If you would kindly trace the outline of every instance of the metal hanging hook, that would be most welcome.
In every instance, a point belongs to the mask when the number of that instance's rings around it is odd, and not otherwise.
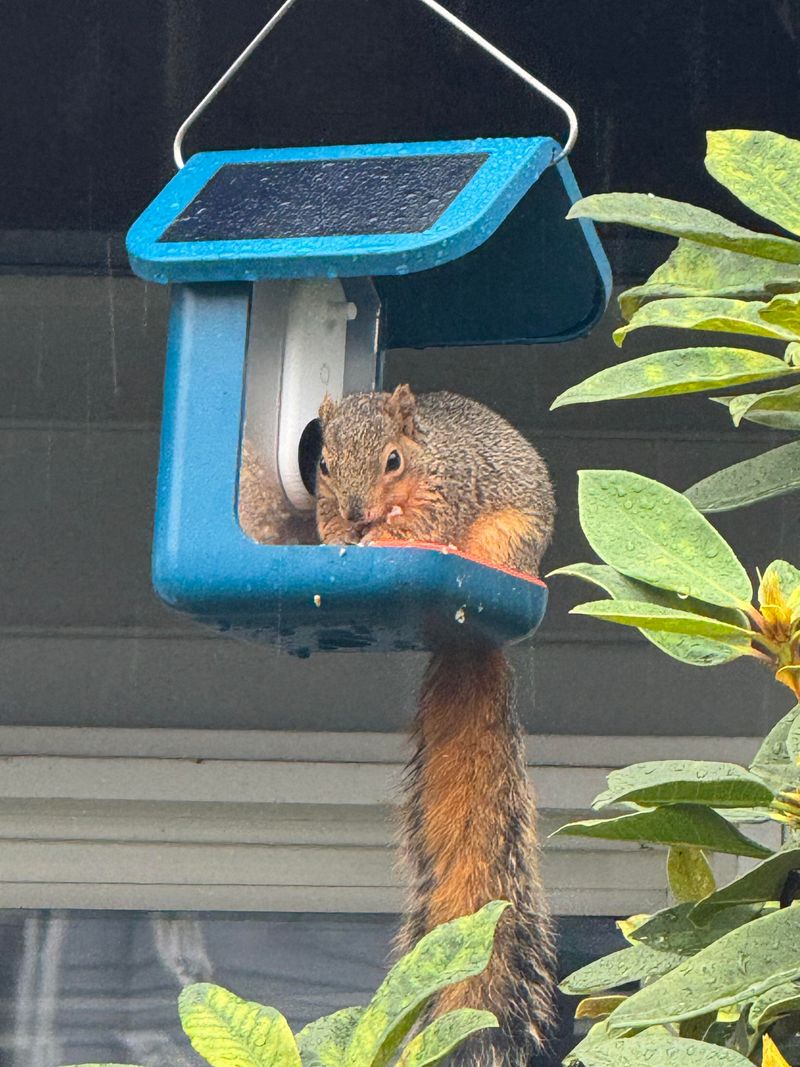
[[[569,103],[443,6],[436,0],[420,0],[423,4],[467,37],[537,92],[559,108],[566,115],[569,125],[569,134],[564,147],[554,157],[553,162],[557,162],[569,154],[574,146],[578,135],[578,121],[576,113]],[[284,0],[283,4],[223,74],[182,123],[175,136],[173,146],[173,155],[178,170],[184,166],[182,148],[185,135],[197,119],[219,93],[229,82],[294,4],[298,0]]]

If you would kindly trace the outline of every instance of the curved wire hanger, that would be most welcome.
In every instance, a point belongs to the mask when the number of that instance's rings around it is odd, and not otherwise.
[[[578,122],[576,113],[570,104],[438,2],[438,0],[420,0],[423,4],[462,33],[564,113],[569,123],[569,134],[565,145],[553,159],[554,163],[569,155],[578,137]],[[220,92],[229,82],[294,4],[297,0],[285,0],[278,10],[229,67],[181,124],[175,136],[173,147],[173,155],[178,170],[184,166],[182,148],[185,135],[197,119]]]

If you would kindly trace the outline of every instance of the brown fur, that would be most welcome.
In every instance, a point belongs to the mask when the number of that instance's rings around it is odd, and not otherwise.
[[[270,478],[266,469],[249,443],[245,442],[243,446],[239,474],[238,513],[239,522],[245,534],[253,540],[264,544],[314,544],[315,525],[311,517],[295,512],[286,501],[284,494]]]
[[[539,879],[534,800],[526,776],[521,728],[514,708],[510,667],[503,652],[483,641],[467,638],[436,650],[424,678],[414,730],[417,751],[407,770],[401,846],[411,890],[399,947],[406,950],[435,925],[476,910],[492,899],[505,898],[514,905],[501,919],[491,962],[483,975],[442,992],[433,1010],[437,1015],[461,1006],[493,1009],[502,1027],[471,1039],[449,1062],[464,1067],[527,1067],[552,1019],[553,945],[546,903]],[[326,401],[320,412],[327,475],[318,477],[317,525],[322,541],[370,543],[387,539],[449,544],[489,563],[535,574],[551,535],[554,512],[552,489],[544,463],[534,448],[500,416],[473,401],[444,392],[415,398],[407,385],[392,393],[357,394],[337,403]],[[387,470],[387,458],[394,449],[402,456],[402,470]]]

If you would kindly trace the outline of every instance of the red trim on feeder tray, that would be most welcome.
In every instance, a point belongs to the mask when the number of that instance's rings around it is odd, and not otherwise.
[[[546,584],[541,578],[507,567],[500,566],[461,551],[454,547],[435,543],[381,540],[364,547],[377,548],[412,548],[438,552],[444,555],[451,555],[509,575],[540,586],[547,588]]]

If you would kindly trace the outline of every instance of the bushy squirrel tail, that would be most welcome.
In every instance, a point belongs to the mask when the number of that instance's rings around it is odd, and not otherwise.
[[[522,732],[514,706],[512,671],[504,653],[490,644],[473,642],[440,650],[433,655],[424,678],[414,730],[416,752],[407,769],[401,845],[411,887],[411,896],[400,940],[405,951],[435,925],[475,911],[492,899],[508,899],[513,905],[501,918],[490,963],[484,974],[443,991],[434,1007],[436,1016],[463,1006],[494,1011],[501,1027],[472,1037],[448,1062],[455,1067],[526,1067],[542,1045],[553,1019],[554,945],[548,910],[539,878],[534,799],[526,775]]]

